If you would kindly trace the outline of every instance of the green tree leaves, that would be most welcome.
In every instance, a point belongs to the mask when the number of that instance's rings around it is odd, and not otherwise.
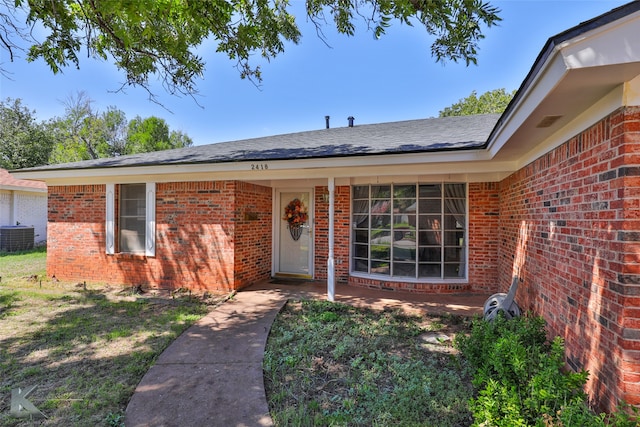
[[[143,119],[138,116],[130,121],[128,127],[127,142],[125,148],[124,154],[132,154],[170,149],[187,147],[192,145],[192,140],[186,135],[181,132],[169,131],[169,127],[164,120],[153,116]]]
[[[236,62],[242,78],[261,80],[261,69],[253,64],[251,57],[257,55],[269,60],[284,52],[286,42],[300,43],[301,33],[288,0],[205,0],[199,1],[177,0],[117,0],[101,1],[79,0],[0,0],[0,46],[13,57],[13,51],[20,49],[15,39],[21,39],[30,44],[28,60],[44,59],[55,74],[68,65],[80,66],[79,53],[86,50],[91,57],[112,61],[127,76],[124,85],[139,85],[149,90],[150,81],[159,77],[168,93],[193,95],[197,92],[196,81],[203,73],[206,60],[195,52],[205,40],[216,41],[216,50]],[[482,26],[490,27],[500,21],[499,9],[479,0],[306,0],[306,14],[322,35],[321,26],[327,23],[326,14],[331,16],[339,34],[354,35],[358,19],[377,37],[381,37],[394,20],[410,25],[419,24],[435,38],[430,51],[437,61],[465,61],[468,65],[476,62],[478,43],[483,37]],[[46,34],[43,41],[36,41],[18,20],[16,10],[24,11],[27,16],[26,26],[40,25]]]
[[[450,106],[445,108],[439,112],[439,117],[458,116],[482,114],[502,113],[504,111],[515,94],[515,90],[509,93],[503,88],[486,92],[478,97],[475,90],[467,97]]]
[[[0,101],[0,167],[8,170],[46,164],[53,145],[52,135],[48,132],[44,124],[36,122],[35,113],[24,106],[19,99]]]
[[[142,118],[138,116],[128,122],[124,112],[114,107],[108,107],[106,111],[100,112],[95,110],[89,97],[81,92],[76,96],[69,98],[66,103],[64,116],[55,118],[45,122],[36,122],[35,113],[23,106],[20,100],[8,100],[0,102],[0,167],[12,170],[49,164],[63,163],[192,146],[193,142],[189,136],[180,131],[172,131],[164,119],[154,117]]]

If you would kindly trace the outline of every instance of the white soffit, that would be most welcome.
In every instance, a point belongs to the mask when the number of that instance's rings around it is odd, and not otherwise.
[[[613,93],[623,94],[623,90],[617,90],[640,74],[640,11],[604,25],[593,29],[555,46],[516,103],[492,136],[487,147],[491,158],[522,163],[522,158],[539,144],[559,133],[564,136],[563,128],[568,127],[579,133],[617,108],[628,102],[630,98],[611,100]],[[599,103],[601,111],[584,116],[583,113]],[[590,119],[580,124],[581,128],[576,128],[576,119],[581,116]]]

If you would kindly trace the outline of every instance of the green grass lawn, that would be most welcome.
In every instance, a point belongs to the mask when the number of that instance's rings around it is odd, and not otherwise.
[[[356,308],[343,304],[315,301],[290,301],[275,321],[268,340],[264,363],[265,382],[271,414],[276,426],[470,426],[472,421],[468,403],[473,393],[470,378],[449,339],[456,333],[467,330],[469,323],[467,319],[455,316],[427,317],[411,317],[397,311],[376,311]]]
[[[82,285],[49,281],[44,274],[46,255],[42,250],[23,254],[0,254],[0,390],[0,426],[122,426],[126,405],[137,384],[161,352],[185,329],[208,311],[210,306],[195,298],[155,294],[133,295],[130,290],[96,285]],[[10,414],[10,396],[13,389],[37,386],[28,399],[48,417],[35,421],[17,419]]]

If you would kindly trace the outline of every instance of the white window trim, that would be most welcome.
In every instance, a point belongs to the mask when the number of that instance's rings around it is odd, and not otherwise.
[[[156,245],[156,182],[146,182],[146,203],[145,210],[146,216],[145,221],[146,225],[145,230],[145,256],[155,257]],[[115,183],[106,184],[106,200],[105,207],[106,211],[105,220],[105,232],[106,236],[105,241],[105,250],[107,255],[114,255],[116,251],[115,248],[115,214]]]
[[[106,210],[105,233],[106,255],[115,255],[115,184],[111,183],[106,185]]]
[[[155,182],[148,182],[146,185],[146,211],[145,250],[145,255],[151,257],[155,256],[156,244],[156,203],[156,186]]]

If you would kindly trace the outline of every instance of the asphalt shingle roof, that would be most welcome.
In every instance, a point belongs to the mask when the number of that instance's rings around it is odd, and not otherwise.
[[[103,159],[38,167],[24,170],[47,170],[86,169],[114,167],[168,165],[229,162],[324,158],[354,156],[444,151],[474,149],[484,147],[488,137],[499,117],[497,114],[435,118],[317,130],[220,143]]]
[[[26,191],[34,189],[37,190],[46,190],[47,186],[44,182],[40,182],[28,180],[17,179],[10,175],[8,171],[4,169],[0,169],[0,189],[23,189]]]

